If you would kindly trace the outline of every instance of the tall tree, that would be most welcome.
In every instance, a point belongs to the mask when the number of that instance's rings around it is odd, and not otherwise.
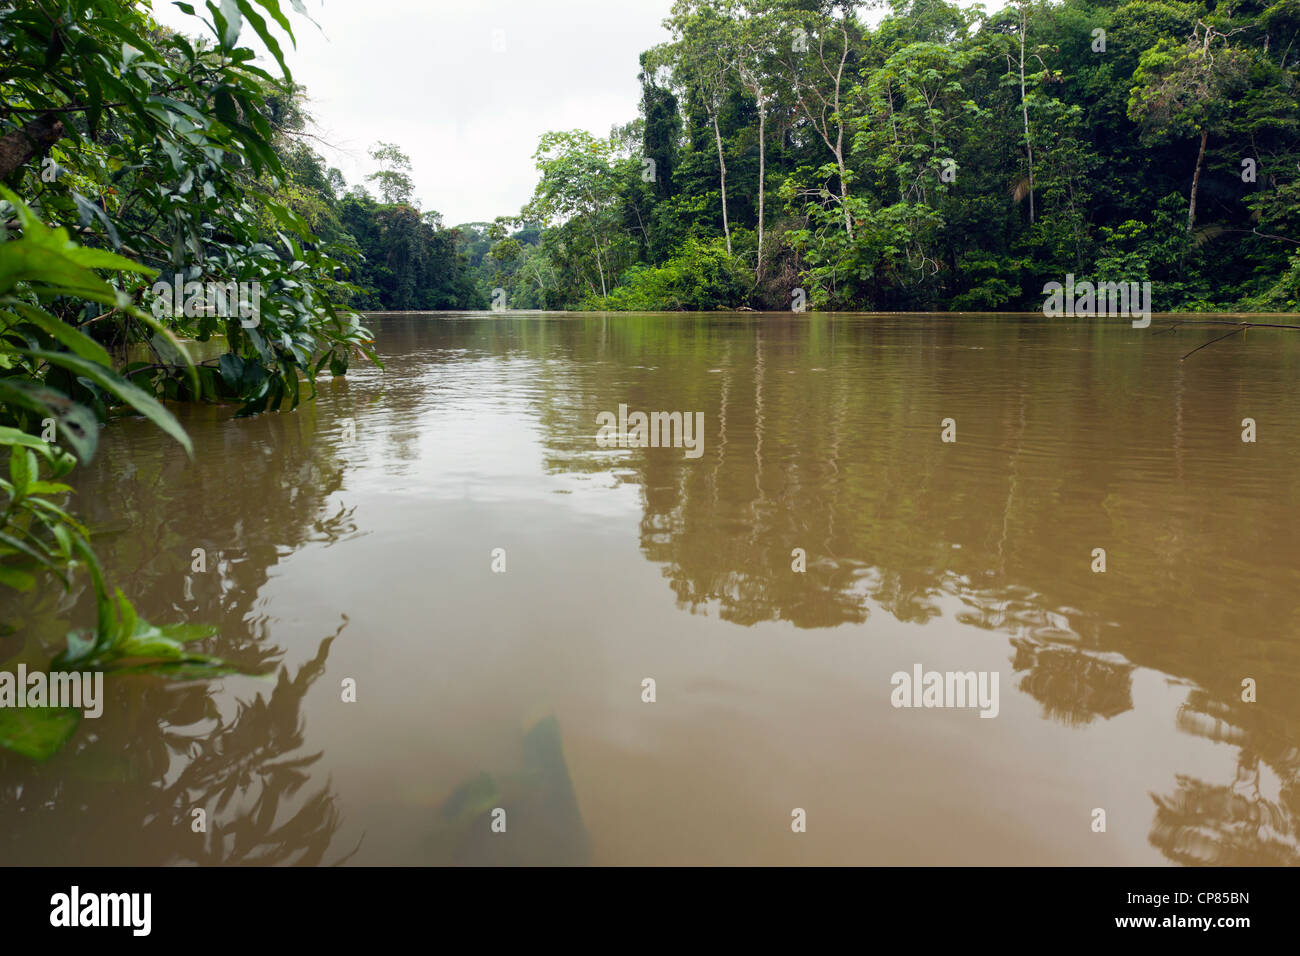
[[[1242,84],[1250,67],[1250,55],[1247,51],[1229,46],[1228,38],[1241,30],[1234,29],[1225,33],[1199,19],[1189,39],[1181,45],[1171,40],[1163,40],[1142,55],[1134,75],[1128,110],[1130,118],[1142,124],[1149,139],[1172,138],[1192,134],[1199,140],[1189,198],[1187,228],[1190,233],[1195,224],[1198,192],[1210,133],[1220,129],[1231,113],[1231,89]]]
[[[742,84],[754,100],[758,118],[759,169],[758,174],[756,278],[761,280],[763,272],[765,205],[767,122],[772,80],[771,62],[773,58],[772,46],[773,38],[779,36],[779,24],[773,14],[771,0],[747,0],[745,7],[746,16],[735,24],[733,35],[734,65]]]
[[[599,279],[601,300],[608,296],[610,275],[609,250],[617,223],[618,197],[615,174],[610,162],[615,148],[608,140],[601,140],[582,130],[547,133],[542,137],[534,156],[541,177],[533,198],[523,210],[524,217],[562,231],[558,244],[579,265],[589,249]]]
[[[719,117],[729,89],[734,60],[732,56],[732,23],[735,13],[735,0],[676,0],[664,25],[673,34],[674,42],[658,49],[656,62],[670,64],[679,82],[693,90],[706,113],[713,130],[719,166],[721,211],[727,253],[732,251],[727,192],[727,166]]]
[[[367,181],[377,182],[379,191],[385,203],[392,204],[409,204],[414,188],[410,174],[411,166],[409,158],[397,145],[380,141],[369,152],[370,157],[381,165],[380,169],[366,177]]]
[[[862,32],[855,15],[864,0],[818,0],[813,10],[794,10],[786,20],[786,27],[792,38],[785,56],[786,78],[791,84],[798,106],[832,155],[838,171],[839,197],[846,235],[852,240],[853,224],[849,204],[849,174],[845,136],[847,121],[847,94],[854,82],[853,65]]]
[[[1035,57],[1045,69],[1041,56],[1027,50],[1028,33],[1033,9],[1032,0],[1017,0],[1014,11],[1018,57],[1007,56],[1009,66],[1018,73],[1019,87],[1019,99],[1023,128],[1023,145],[1026,155],[1026,187],[1028,200],[1029,220],[1031,224],[1035,221],[1035,197],[1033,136],[1030,125],[1029,102],[1026,74],[1027,61]]]

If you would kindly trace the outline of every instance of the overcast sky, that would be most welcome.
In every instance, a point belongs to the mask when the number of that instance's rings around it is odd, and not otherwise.
[[[326,163],[339,167],[351,186],[375,169],[366,152],[378,140],[396,143],[411,157],[415,194],[423,209],[440,210],[448,226],[515,213],[532,195],[537,176],[531,157],[544,131],[581,128],[600,136],[639,115],[638,53],[669,38],[661,24],[673,0],[305,0],[319,28],[292,12],[288,0],[280,1],[293,23],[298,47],[285,55],[295,80],[306,87]],[[207,29],[166,0],[151,0],[158,20],[193,35]],[[240,40],[259,50],[246,26]]]

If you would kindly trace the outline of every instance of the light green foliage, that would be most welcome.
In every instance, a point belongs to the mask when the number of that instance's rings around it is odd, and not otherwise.
[[[370,157],[381,164],[381,168],[367,177],[367,181],[377,182],[380,193],[387,204],[406,204],[410,202],[414,187],[409,171],[411,167],[409,159],[395,144],[381,142],[371,149]]]
[[[628,311],[651,311],[664,309],[698,311],[734,309],[745,302],[753,277],[742,261],[726,251],[725,244],[719,239],[708,240],[689,238],[683,244],[679,253],[661,266],[638,264],[630,269],[603,307],[611,310]],[[601,308],[599,301],[588,301],[587,308]]]

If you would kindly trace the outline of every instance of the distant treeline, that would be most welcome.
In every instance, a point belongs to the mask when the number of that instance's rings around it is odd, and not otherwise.
[[[381,168],[366,179],[376,184],[380,196],[376,199],[363,183],[348,189],[340,170],[326,167],[324,159],[301,138],[285,144],[285,163],[296,187],[297,209],[306,217],[322,240],[338,242],[348,249],[344,279],[356,287],[347,304],[362,310],[431,310],[484,308],[487,300],[476,287],[457,230],[444,227],[438,211],[422,211],[413,200],[408,157],[395,145],[381,142],[370,152]]]
[[[666,22],[673,40],[641,54],[641,116],[602,139],[580,130],[546,133],[535,156],[541,178],[533,198],[516,216],[463,230],[480,295],[501,287],[508,307],[649,309],[790,308],[806,298],[809,308],[991,310],[1040,308],[1043,285],[1071,274],[1100,281],[1151,282],[1158,310],[1300,310],[1300,4],[1295,0],[1245,0],[1235,3],[1074,0],[1012,3],[996,14],[937,0],[895,0],[877,27],[867,25],[869,5],[854,0],[678,0]]]

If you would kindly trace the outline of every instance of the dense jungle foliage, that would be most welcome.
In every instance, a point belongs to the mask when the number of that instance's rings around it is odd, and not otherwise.
[[[470,248],[483,292],[503,287],[510,307],[645,309],[792,308],[803,294],[811,307],[841,310],[1038,310],[1044,284],[1072,274],[1110,281],[1151,282],[1155,309],[1294,311],[1300,304],[1300,2],[1293,0],[1193,3],[1168,0],[1013,2],[995,14],[938,0],[895,0],[875,27],[879,6],[846,0],[678,0],[667,23],[673,39],[641,55],[641,116],[602,139],[580,130],[546,134],[535,153],[541,182],[520,215],[476,226]]]

